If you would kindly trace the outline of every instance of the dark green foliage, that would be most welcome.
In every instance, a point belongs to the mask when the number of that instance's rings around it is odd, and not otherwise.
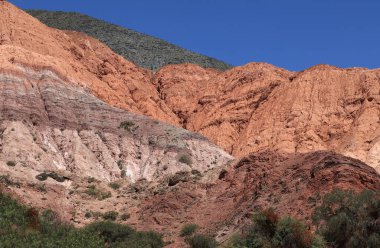
[[[130,218],[130,214],[126,213],[125,213],[121,215],[120,218],[121,220],[125,221]]]
[[[132,126],[133,128],[135,124],[133,122],[129,121],[123,121],[122,123],[121,121],[119,128],[122,128],[129,131],[132,131]]]
[[[40,216],[36,210],[27,208],[20,205],[9,197],[2,194],[0,194],[0,227],[1,231],[0,240],[0,247],[4,248],[23,247],[33,248],[56,247],[87,247],[91,248],[104,247],[101,239],[96,236],[81,229],[74,229],[73,227],[62,224],[57,221],[52,211],[44,211]]]
[[[303,223],[288,216],[280,219],[274,211],[273,209],[268,209],[254,214],[253,219],[253,225],[249,227],[241,238],[236,238],[233,242],[231,247],[238,248],[270,248],[274,247],[289,248],[321,248],[325,247],[324,241],[321,237],[312,234],[308,231]]]
[[[7,163],[6,164],[11,167],[13,167],[17,164],[16,163],[15,161],[7,161]]]
[[[103,214],[103,219],[108,220],[110,220],[115,221],[118,215],[118,212],[114,211],[109,211]]]
[[[47,180],[48,176],[49,177],[53,179],[58,182],[64,182],[64,181],[69,178],[67,178],[63,176],[59,175],[55,172],[45,172],[38,174],[36,177],[39,181],[43,181]]]
[[[328,243],[337,247],[379,247],[380,241],[379,232],[380,234],[380,224],[379,220],[380,216],[380,192],[365,190],[359,193],[356,193],[352,191],[334,190],[333,192],[325,195],[322,205],[316,209],[313,219],[314,223],[320,225],[320,232],[325,238]]]
[[[199,227],[195,224],[187,224],[181,229],[180,236],[182,237],[189,236],[195,233],[195,232],[198,228]]]
[[[190,245],[191,248],[216,248],[217,246],[217,242],[212,238],[204,235],[196,234],[196,235],[186,238],[186,243]]]
[[[93,233],[97,233],[104,241],[108,247],[117,248],[154,248],[159,248],[163,247],[163,243],[161,235],[154,232],[137,232],[133,229],[128,226],[118,224],[111,222],[97,222],[87,226],[86,229]]]
[[[124,242],[123,242],[121,246],[119,246],[120,248],[124,247],[131,248],[160,248],[164,246],[163,240],[161,235],[157,233],[150,231],[148,232],[135,232],[129,239]]]
[[[290,217],[285,217],[280,220],[277,224],[275,233],[272,239],[272,244],[276,247],[284,247],[284,248],[288,247],[290,248],[295,247],[304,248],[311,247],[312,243],[312,236],[306,229],[305,225],[301,222]]]
[[[60,222],[54,212],[50,210],[46,210],[41,213],[34,209],[29,209],[19,204],[6,195],[0,194],[0,247],[5,248],[16,248],[20,247],[37,248],[56,248],[54,247],[77,248],[85,247],[88,248],[135,248],[139,247],[146,248],[159,248],[163,247],[162,237],[158,234],[153,232],[138,232],[128,226],[109,222],[99,222],[91,224],[83,228],[78,229]]]
[[[127,239],[135,232],[131,227],[125,225],[121,225],[113,222],[106,221],[104,222],[97,222],[90,224],[89,225],[85,227],[85,229],[100,236],[107,244],[116,244],[126,240]]]
[[[95,185],[91,185],[89,186],[88,186],[85,192],[85,193],[98,199],[99,200],[103,200],[112,196],[111,192],[104,192],[98,189],[97,189]]]
[[[182,155],[179,159],[178,161],[185,164],[190,165],[192,164],[192,162],[191,158],[187,155]]]
[[[119,184],[115,182],[111,182],[110,184],[109,182],[109,186],[113,189],[116,190],[120,188],[121,187],[120,184]]]
[[[224,70],[231,68],[231,66],[212,58],[194,53],[159,39],[143,34],[84,15],[76,13],[54,12],[35,10],[28,10],[28,13],[37,18],[42,22],[51,27],[66,30],[71,30],[85,33],[96,38],[106,44],[114,51],[122,56],[126,59],[135,63],[144,68],[156,70],[166,65],[171,64],[193,63],[205,67],[214,68]]]

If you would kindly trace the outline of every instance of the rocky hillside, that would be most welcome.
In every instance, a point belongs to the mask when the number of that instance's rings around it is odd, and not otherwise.
[[[310,216],[324,194],[335,188],[380,190],[379,164],[380,160],[380,70],[368,70],[363,68],[343,69],[322,65],[295,73],[263,63],[253,63],[222,72],[192,64],[168,65],[155,72],[141,68],[128,61],[94,38],[78,32],[57,30],[49,27],[7,2],[0,2],[0,188],[27,205],[43,209],[50,208],[57,212],[62,220],[81,226],[99,219],[111,219],[128,224],[139,230],[154,230],[163,234],[165,241],[173,247],[185,247],[179,232],[185,223],[198,224],[202,232],[216,237],[219,242],[223,242],[249,222],[253,211],[273,206],[280,215],[291,215],[304,220],[310,225]]]
[[[225,70],[232,67],[225,63],[212,58],[195,53],[169,43],[163,40],[147,35],[119,26],[111,24],[106,22],[83,14],[57,11],[58,12],[38,10],[27,10],[28,13],[37,18],[42,22],[51,27],[63,30],[71,30],[85,33],[101,41],[111,48],[115,52],[121,55],[126,59],[133,62],[142,67],[147,69],[156,70],[166,65],[171,64],[191,63],[199,65],[206,68],[214,68],[220,70]]]
[[[75,202],[64,200],[76,188],[75,183],[85,182],[89,177],[106,185],[110,182],[121,180],[122,184],[130,184],[140,180],[152,181],[163,180],[179,172],[200,175],[209,170],[220,168],[226,164],[232,157],[200,135],[146,117],[113,107],[100,100],[94,94],[93,87],[98,83],[100,96],[102,91],[116,89],[129,81],[143,87],[145,75],[149,74],[114,54],[102,44],[93,39],[81,40],[80,34],[71,33],[50,29],[22,11],[7,2],[0,2],[0,23],[3,35],[0,47],[0,162],[1,182],[9,186],[18,185],[13,192],[21,197],[34,198],[34,194],[27,192],[26,188],[38,189],[35,187],[51,188],[58,200],[42,201],[37,205],[54,209],[62,209],[62,215],[68,215]],[[93,189],[91,196],[102,197],[109,196]],[[136,94],[146,99],[146,95],[135,88],[131,95]],[[108,75],[109,70],[117,71],[117,75]],[[86,60],[82,59],[88,51],[90,55]],[[111,64],[121,66],[116,70]],[[147,101],[138,105],[143,108]],[[105,49],[103,53],[96,49]]]
[[[363,68],[342,69],[326,65],[319,65],[300,72],[291,72],[265,63],[252,63],[221,72],[191,64],[169,65],[152,74],[138,69],[123,71],[121,64],[125,63],[118,60],[104,59],[112,53],[105,48],[95,48],[96,57],[104,57],[95,73],[99,79],[113,84],[107,89],[99,82],[91,86],[95,95],[112,105],[149,116],[202,134],[234,156],[243,156],[251,152],[270,150],[292,153],[301,153],[322,150],[330,150],[359,159],[380,171],[380,104],[379,92],[380,70],[370,70]],[[66,32],[70,37],[76,37],[78,46],[74,50],[86,64],[87,70],[93,70],[94,66],[90,51],[85,44],[92,39],[76,33]],[[119,82],[124,79],[125,84]]]

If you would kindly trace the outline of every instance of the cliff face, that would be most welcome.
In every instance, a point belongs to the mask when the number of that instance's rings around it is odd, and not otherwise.
[[[170,121],[171,116],[166,114],[160,106],[155,88],[149,81],[149,73],[124,60],[99,42],[81,34],[58,31],[47,27],[7,2],[2,2],[0,6],[0,23],[2,28],[3,40],[0,46],[0,114],[1,128],[0,155],[2,169],[8,171],[7,162],[11,161],[20,167],[20,173],[27,173],[32,177],[44,171],[60,171],[74,173],[84,178],[89,177],[110,181],[123,177],[132,182],[142,179],[152,181],[180,171],[195,171],[201,173],[211,168],[223,165],[232,157],[200,135],[139,115],[111,106],[116,105],[142,113],[152,111],[150,115]]]
[[[270,150],[292,153],[301,153],[322,150],[332,150],[362,160],[379,170],[380,106],[380,70],[370,70],[362,68],[341,69],[330,66],[320,65],[298,73],[290,72],[267,64],[253,63],[241,67],[237,67],[225,72],[205,76],[205,72],[198,68],[189,69],[188,65],[165,68],[156,74],[155,82],[159,85],[164,84],[160,89],[166,103],[182,121],[184,127],[202,134],[235,156],[243,156],[251,152]]]
[[[216,234],[216,238],[220,241],[225,240],[241,227],[249,223],[254,212],[271,207],[275,209],[281,216],[290,215],[306,221],[307,224],[311,224],[311,217],[316,206],[320,205],[324,195],[335,188],[360,190],[366,188],[374,190],[380,190],[380,176],[375,170],[358,160],[330,152],[313,152],[300,155],[264,152],[262,153],[254,153],[233,162],[227,170],[222,171],[212,185],[201,183],[185,182],[178,185],[176,191],[166,191],[159,195],[148,197],[143,201],[141,217],[145,226],[163,231],[175,229],[179,231],[182,225],[173,225],[173,223],[198,223],[204,233]]]
[[[127,220],[117,220],[145,230],[153,229],[164,233],[166,239],[181,247],[178,232],[185,222],[200,224],[202,231],[215,235],[221,241],[248,222],[252,213],[260,208],[275,207],[282,214],[290,214],[308,221],[313,210],[324,194],[334,188],[372,189],[379,190],[380,150],[380,70],[344,69],[321,65],[296,73],[261,63],[252,63],[223,72],[188,64],[166,66],[157,72],[146,71],[125,60],[98,41],[83,34],[49,28],[7,2],[0,3],[0,187],[31,206],[55,209],[64,220],[80,225],[93,221],[103,213],[111,210],[131,217]],[[241,158],[234,159],[230,154]]]
[[[380,130],[379,125],[379,70],[355,69],[341,69],[330,66],[319,65],[298,73],[290,72],[264,63],[253,63],[221,72],[189,64],[167,66],[155,73],[144,70],[127,61],[96,40],[83,34],[68,31],[64,32],[49,28],[17,9],[5,3],[2,7],[4,13],[1,18],[3,39],[0,49],[3,69],[7,68],[16,72],[20,70],[19,65],[26,65],[43,69],[49,68],[77,85],[86,88],[97,97],[113,106],[141,114],[200,133],[235,156],[242,156],[252,152],[267,150],[299,153],[322,150],[331,150],[360,159],[379,169]]]

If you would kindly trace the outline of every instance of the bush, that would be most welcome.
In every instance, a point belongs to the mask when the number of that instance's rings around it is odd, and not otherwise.
[[[164,246],[163,240],[161,235],[155,232],[150,231],[148,232],[135,232],[129,239],[122,243],[122,247],[121,245],[120,248],[124,247],[133,248],[160,248]]]
[[[232,247],[237,248],[261,248],[265,247],[269,248],[273,247],[290,248],[322,248],[326,246],[322,237],[313,234],[308,231],[303,223],[288,216],[280,219],[273,209],[268,209],[254,214],[253,217],[253,224],[246,230],[241,238],[235,238],[232,243]]]
[[[0,227],[1,231],[0,240],[0,247],[27,247],[33,248],[48,247],[87,247],[91,248],[104,247],[102,240],[92,233],[89,233],[81,229],[76,229],[70,226],[62,224],[56,219],[56,215],[50,210],[46,210],[39,215],[38,211],[34,209],[29,209],[19,204],[6,195],[0,194]]]
[[[138,232],[128,226],[109,222],[97,222],[78,229],[60,222],[54,212],[50,210],[45,210],[40,215],[36,209],[29,209],[19,204],[6,195],[0,194],[0,228],[1,232],[0,239],[0,246],[5,248],[12,247],[44,248],[59,247],[113,248],[120,248],[124,247],[133,248],[159,248],[163,247],[163,241],[159,234],[152,232]]]
[[[192,163],[192,161],[190,157],[186,155],[182,155],[179,159],[178,161],[181,163],[188,164],[186,165],[191,165]]]
[[[189,236],[195,233],[195,232],[198,228],[199,227],[195,224],[187,224],[181,229],[180,236],[182,237]]]
[[[129,131],[132,131],[132,128],[135,124],[133,122],[129,121],[123,121],[122,123],[121,121],[119,128],[122,128]]]
[[[116,190],[120,188],[121,187],[120,184],[119,184],[115,182],[111,182],[110,184],[109,182],[109,186],[113,189]]]
[[[217,246],[217,242],[212,238],[202,235],[194,235],[194,236],[186,238],[186,243],[188,243],[189,244],[191,248],[216,248]]]
[[[326,241],[335,247],[379,247],[380,240],[379,236],[380,230],[380,222],[378,221],[380,217],[380,191],[363,190],[362,192],[356,193],[351,190],[346,191],[342,190],[335,190],[330,193],[325,195],[322,205],[316,209],[313,219],[314,223],[319,225],[319,233],[323,235]]]
[[[89,186],[88,186],[84,193],[85,193],[91,196],[95,197],[99,200],[103,200],[112,196],[111,192],[104,192],[97,189],[95,185],[91,185]]]
[[[275,234],[272,239],[272,244],[276,247],[292,248],[295,247],[303,248],[311,247],[312,243],[312,234],[307,231],[303,223],[294,219],[290,217],[285,217],[280,220],[277,225]]]
[[[91,224],[86,227],[86,230],[88,230],[92,233],[97,233],[104,241],[108,247],[120,248],[124,247],[133,248],[159,248],[163,247],[163,243],[161,235],[154,232],[137,232],[129,226],[117,224],[112,222],[98,222]]]
[[[125,213],[121,215],[120,219],[124,221],[128,220],[130,218],[130,214],[126,213]]]
[[[103,219],[108,220],[110,220],[115,221],[118,215],[119,214],[115,211],[109,211],[103,214]]]

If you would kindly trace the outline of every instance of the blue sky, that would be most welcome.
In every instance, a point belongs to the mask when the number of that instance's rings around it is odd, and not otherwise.
[[[361,67],[376,68],[380,67],[380,0],[374,0],[132,0],[9,0],[20,8],[26,8],[71,11],[79,12],[158,37],[193,51],[220,59],[233,65],[240,65],[250,62],[267,62],[291,70],[302,70],[313,65],[323,63],[344,67]]]

